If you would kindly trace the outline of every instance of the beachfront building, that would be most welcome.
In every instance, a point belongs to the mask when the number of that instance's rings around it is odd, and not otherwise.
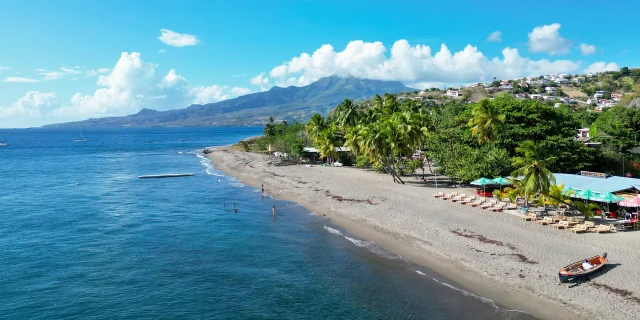
[[[617,176],[613,176],[601,173],[583,171],[578,174],[554,173],[556,184],[563,184],[565,187],[577,190],[588,190],[597,195],[602,194],[611,193],[629,199],[636,197],[640,188],[640,179]]]

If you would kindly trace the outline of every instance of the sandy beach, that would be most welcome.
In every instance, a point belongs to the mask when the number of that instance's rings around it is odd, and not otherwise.
[[[636,247],[640,241],[640,232],[605,234],[576,234],[524,221],[511,214],[491,212],[434,198],[435,188],[393,184],[390,176],[350,167],[292,166],[266,167],[266,156],[233,150],[229,147],[219,147],[207,156],[213,161],[215,168],[254,187],[264,184],[266,192],[276,198],[298,202],[313,212],[330,218],[332,222],[361,239],[370,240],[409,261],[431,269],[452,281],[455,286],[493,300],[506,308],[520,310],[544,319],[578,319],[597,314],[597,318],[626,319],[637,319],[640,314],[640,253]],[[605,270],[588,281],[574,286],[558,284],[557,273],[560,268],[579,259],[599,254],[608,252],[610,264]],[[439,188],[439,191],[448,192],[457,190]]]

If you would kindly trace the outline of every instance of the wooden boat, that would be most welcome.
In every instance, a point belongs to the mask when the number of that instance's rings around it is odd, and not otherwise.
[[[586,277],[602,269],[608,262],[607,257],[607,253],[602,254],[604,255],[599,255],[586,259],[581,260],[573,263],[565,267],[559,271],[558,276],[561,283],[565,282]],[[589,263],[593,266],[587,270],[584,269],[582,265],[584,260],[588,260]]]

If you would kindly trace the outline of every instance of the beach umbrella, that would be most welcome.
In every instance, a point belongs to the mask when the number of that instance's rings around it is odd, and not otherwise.
[[[505,185],[511,185],[514,183],[509,179],[501,177],[497,177],[499,178],[492,179],[492,184],[499,185],[500,187],[500,191],[502,191],[501,187]]]
[[[624,200],[618,203],[618,205],[626,207],[640,207],[640,196],[637,196],[631,199],[625,200]]]
[[[594,195],[593,191],[586,189],[584,190],[580,190],[580,191],[576,193],[576,197],[581,198],[586,200],[590,200],[593,196]]]
[[[616,203],[624,200],[624,198],[620,196],[615,195],[611,193],[604,193],[593,197],[593,201],[603,202],[607,203],[607,213],[609,210],[609,204],[612,203]]]
[[[482,178],[472,181],[471,184],[474,185],[483,186],[483,192],[487,192],[485,190],[485,186],[489,184],[492,184],[492,180],[487,178],[482,177]]]

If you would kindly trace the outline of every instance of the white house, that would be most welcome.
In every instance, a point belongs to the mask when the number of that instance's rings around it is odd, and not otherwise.
[[[579,140],[588,140],[590,139],[589,132],[589,128],[580,128],[582,129],[577,129],[578,133],[577,132],[576,139]]]
[[[587,99],[586,102],[588,104],[593,104],[597,103],[597,99]]]
[[[604,95],[604,91],[596,91],[596,93],[594,93],[593,97],[596,99],[601,99]]]
[[[461,94],[459,90],[455,89],[448,89],[445,95],[448,96],[453,97],[457,97],[461,96]]]
[[[611,93],[611,99],[614,101],[619,102],[623,96],[623,94],[621,93]]]
[[[530,97],[532,99],[542,99],[542,95],[540,94],[531,94]]]
[[[526,99],[526,94],[520,93],[514,95],[516,99],[520,99],[522,100]]]
[[[554,87],[545,87],[545,92],[546,92],[550,94],[555,94],[556,90],[556,88]]]
[[[504,90],[512,90],[513,88],[514,87],[510,84],[503,84],[505,85],[501,85],[499,88],[499,89]]]
[[[575,77],[574,79],[573,77],[573,82],[580,84],[581,83],[583,83],[587,80],[583,77]]]

